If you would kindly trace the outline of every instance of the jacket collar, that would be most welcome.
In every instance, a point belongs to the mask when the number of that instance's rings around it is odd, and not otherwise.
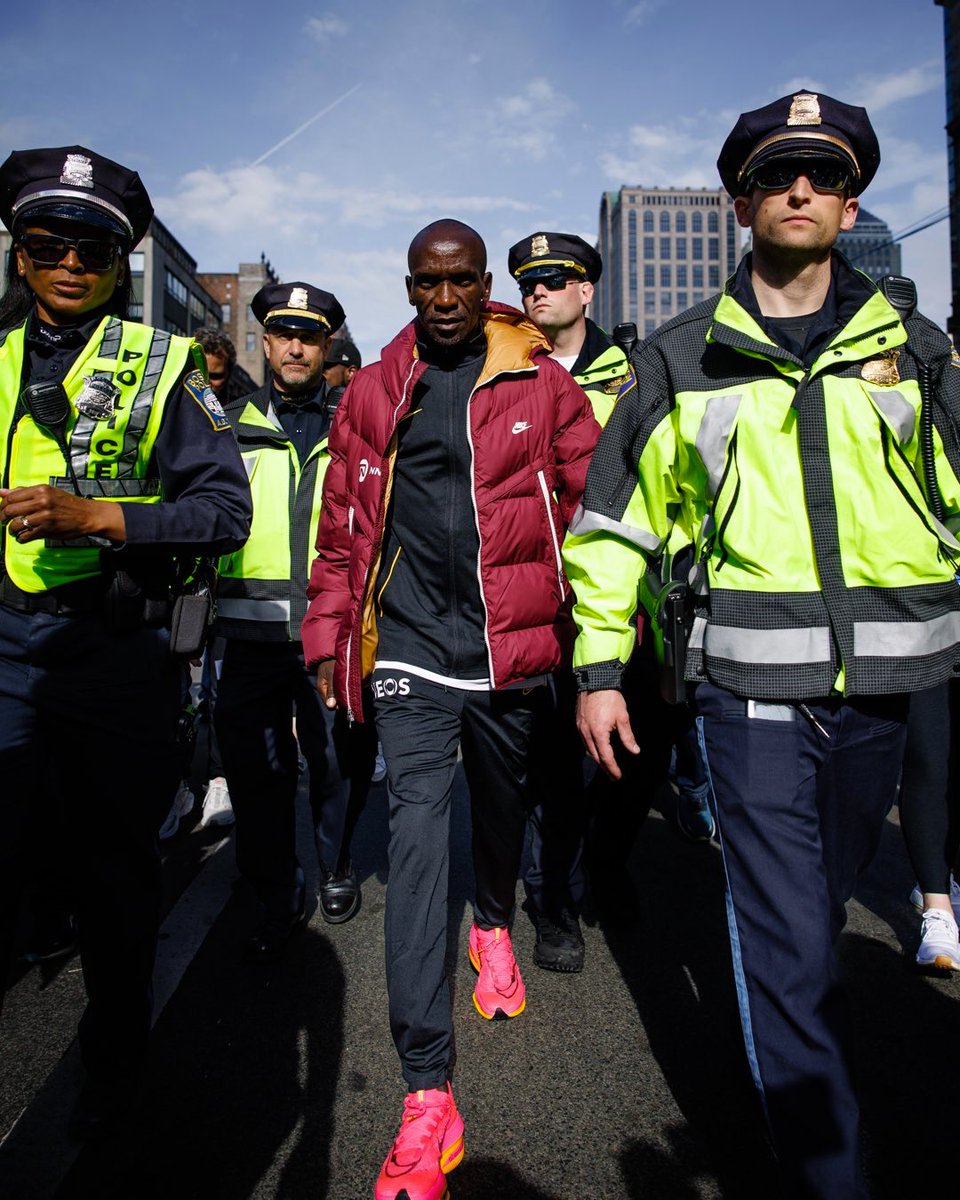
[[[866,275],[854,269],[840,252],[833,250],[831,262],[831,287],[834,291],[837,320],[820,353],[828,347],[846,347],[836,354],[837,361],[863,357],[864,352],[880,353],[904,342],[907,334],[896,312]],[[775,343],[764,328],[750,278],[751,255],[747,254],[728,283],[714,311],[714,321],[707,334],[707,342],[719,342],[771,360],[788,375],[805,370],[799,359]]]
[[[613,341],[599,326],[590,319],[586,317],[586,335],[580,351],[570,371],[571,376],[583,375],[587,370],[602,354],[613,346]]]
[[[500,375],[534,372],[538,369],[537,359],[550,353],[550,341],[524,313],[510,306],[490,301],[480,315],[487,346],[486,357],[476,388],[481,387]],[[417,348],[417,322],[412,320],[382,351],[381,365],[388,390],[394,395],[400,395],[410,374],[411,361],[419,363],[413,379],[418,379],[425,366],[419,359]]]

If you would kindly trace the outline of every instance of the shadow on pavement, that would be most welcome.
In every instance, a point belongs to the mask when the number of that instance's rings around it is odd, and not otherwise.
[[[555,1193],[543,1191],[523,1179],[508,1165],[488,1159],[467,1159],[449,1178],[450,1200],[562,1200]]]
[[[723,1197],[745,1197],[760,1194],[773,1198],[778,1194],[776,1165],[768,1143],[761,1110],[746,1063],[735,996],[727,937],[721,860],[716,846],[685,842],[668,821],[650,817],[644,827],[630,865],[639,898],[635,924],[622,927],[602,926],[608,946],[632,995],[652,1051],[674,1102],[687,1120],[686,1127],[665,1128],[656,1119],[656,1097],[638,1097],[638,1104],[651,1109],[649,1139],[639,1135],[621,1159],[626,1196],[701,1196],[696,1180],[701,1176],[717,1178]],[[664,1136],[671,1144],[672,1154],[663,1151]]]
[[[252,901],[243,890],[237,890],[216,923],[213,934],[236,947],[236,954],[195,958],[155,1028],[136,1122],[120,1146],[86,1147],[56,1196],[59,1200],[233,1200],[263,1192],[281,1200],[326,1195],[329,1186],[333,1107],[343,1046],[344,975],[336,952],[327,938],[311,927],[292,940],[282,961],[267,968],[244,964],[240,948],[256,917]]]

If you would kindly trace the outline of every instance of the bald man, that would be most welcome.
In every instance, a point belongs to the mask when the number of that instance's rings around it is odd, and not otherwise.
[[[550,355],[550,342],[520,311],[491,302],[485,245],[476,230],[446,219],[420,230],[409,247],[406,292],[418,315],[351,384],[330,434],[331,457],[303,635],[307,660],[318,668],[318,686],[328,705],[342,704],[360,721],[372,711],[390,777],[390,859],[385,930],[391,1028],[408,1088],[403,1122],[376,1184],[376,1200],[430,1200],[444,1194],[443,1178],[463,1157],[463,1127],[450,1088],[452,1023],[445,967],[450,800],[459,747],[471,797],[476,897],[468,951],[478,975],[473,1000],[481,1018],[517,1017],[525,1008],[525,992],[509,934],[526,819],[529,746],[535,721],[553,699],[552,674],[569,663],[568,592],[558,548],[577,504],[599,428],[582,390]]]

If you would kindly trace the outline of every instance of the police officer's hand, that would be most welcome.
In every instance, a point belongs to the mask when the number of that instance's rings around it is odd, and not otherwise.
[[[329,659],[319,664],[317,675],[317,687],[324,705],[331,710],[338,707],[337,701],[334,691],[333,683],[335,660]]]
[[[88,536],[102,537],[118,542],[125,541],[125,523],[122,505],[89,500],[49,485],[8,489],[0,489],[0,521],[7,524],[10,532],[20,543],[46,538],[70,539]]]
[[[588,754],[614,779],[620,779],[622,774],[616,760],[611,742],[611,734],[615,732],[624,748],[633,755],[639,754],[640,750],[633,733],[623,695],[618,690],[604,690],[594,692],[582,693],[578,696],[577,713],[577,725]]]

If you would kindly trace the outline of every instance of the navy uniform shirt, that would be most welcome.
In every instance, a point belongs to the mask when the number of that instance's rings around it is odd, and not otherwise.
[[[294,400],[280,392],[271,384],[271,397],[278,420],[284,432],[295,448],[301,466],[313,449],[328,434],[330,422],[328,414],[325,384],[321,383],[317,391],[304,398],[298,397]]]

